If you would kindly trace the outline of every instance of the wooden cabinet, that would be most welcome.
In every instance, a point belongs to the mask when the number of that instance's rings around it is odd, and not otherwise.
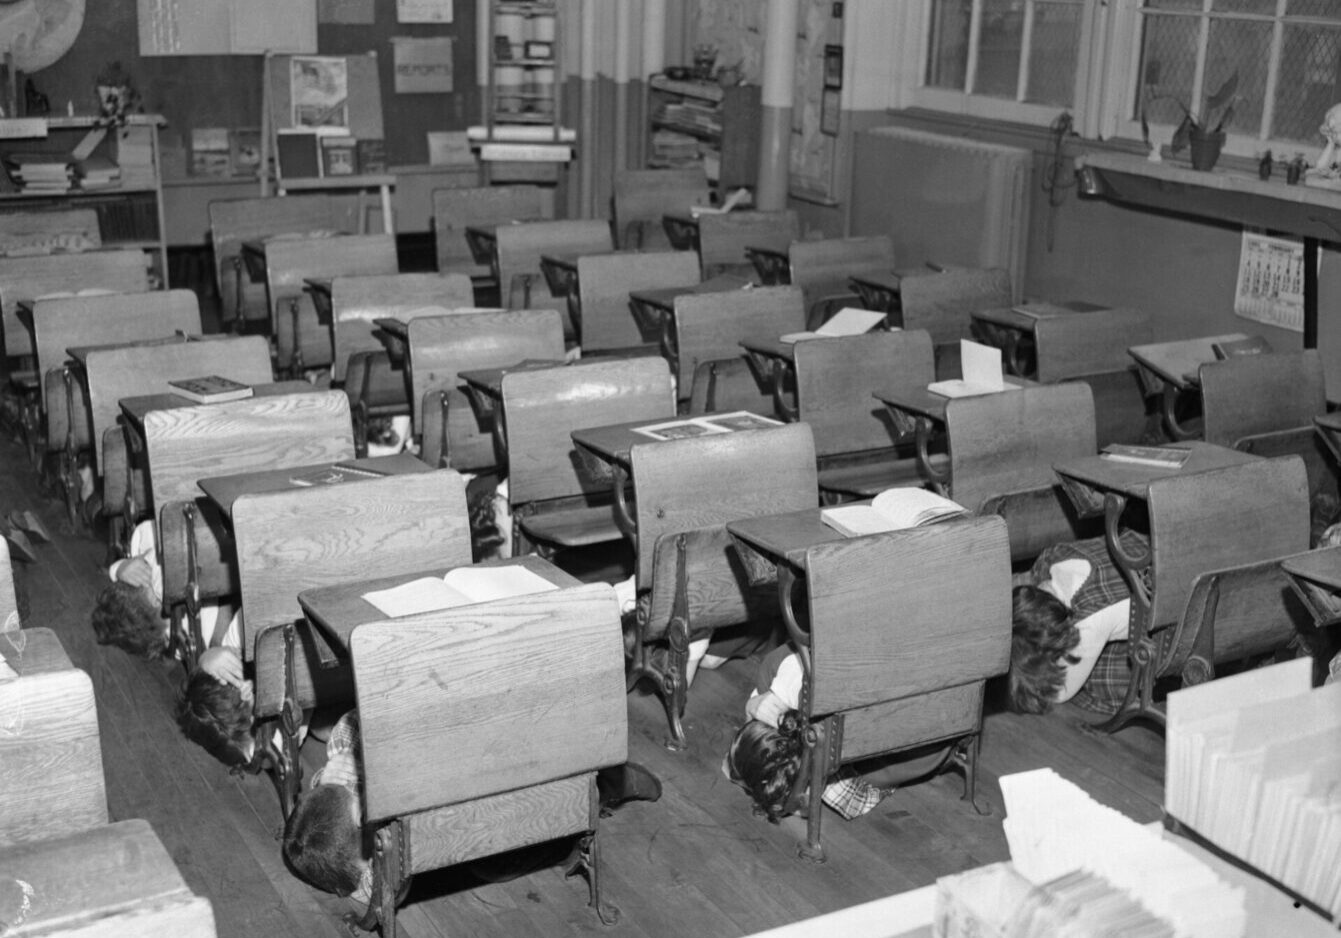
[[[0,215],[69,208],[89,208],[96,212],[102,247],[111,248],[139,247],[151,253],[158,277],[166,282],[167,261],[157,129],[163,118],[153,115],[135,115],[122,127],[102,126],[95,117],[25,118],[10,122],[0,120],[0,130],[7,134],[0,142],[0,150],[7,172],[0,175]],[[43,247],[34,244],[33,254]],[[45,136],[38,130],[45,124]]]
[[[712,81],[674,80],[655,74],[649,81],[649,168],[668,168],[689,166],[702,162],[710,181],[722,191],[755,185],[758,170],[761,115],[760,88],[753,85],[722,86]]]

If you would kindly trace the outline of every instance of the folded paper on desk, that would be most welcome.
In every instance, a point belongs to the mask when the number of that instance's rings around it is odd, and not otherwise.
[[[960,340],[963,378],[933,382],[927,386],[928,391],[949,398],[976,396],[1018,389],[1017,385],[1005,383],[1003,375],[1000,349],[967,340]]]
[[[1181,468],[1187,461],[1191,454],[1190,450],[1183,448],[1156,446],[1145,446],[1122,444],[1109,444],[1100,452],[1102,457],[1112,461],[1174,469]]]
[[[966,509],[954,501],[929,491],[907,487],[890,489],[878,494],[870,504],[844,505],[822,508],[820,513],[823,523],[846,536],[852,537],[922,526],[966,515]]]
[[[424,577],[389,589],[366,593],[362,598],[388,616],[399,617],[498,599],[556,590],[556,585],[521,565],[461,567],[450,571],[442,578]]]
[[[886,313],[850,307],[845,307],[814,331],[807,331],[784,334],[779,340],[786,343],[818,338],[849,336],[863,334],[875,329],[886,317]]]
[[[174,389],[174,393],[198,403],[218,403],[248,398],[253,395],[252,386],[217,375],[210,375],[196,378],[168,381],[168,384]]]

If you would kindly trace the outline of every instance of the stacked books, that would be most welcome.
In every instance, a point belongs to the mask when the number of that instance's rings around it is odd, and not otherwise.
[[[698,140],[692,136],[665,129],[659,129],[653,133],[651,159],[655,165],[669,167],[692,165],[699,159],[700,150]]]
[[[91,156],[74,164],[74,170],[80,190],[95,190],[119,188],[121,179],[121,171],[119,166],[104,156]]]
[[[1312,659],[1303,658],[1185,688],[1169,695],[1166,758],[1165,812],[1224,852],[1288,889],[1334,921],[1341,916],[1341,682],[1312,688]]]
[[[75,176],[73,164],[67,156],[42,153],[13,153],[4,158],[5,165],[16,184],[25,192],[43,192],[60,193],[67,192],[72,188]]]

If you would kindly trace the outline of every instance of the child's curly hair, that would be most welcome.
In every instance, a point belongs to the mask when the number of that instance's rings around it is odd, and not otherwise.
[[[752,720],[740,728],[727,754],[726,765],[730,778],[749,793],[757,812],[776,824],[786,813],[786,806],[801,767],[803,745],[800,720],[796,711],[790,709],[782,716],[776,729],[763,721]]]
[[[145,590],[124,582],[116,581],[105,586],[97,597],[91,615],[91,622],[98,644],[116,646],[130,654],[151,660],[166,655],[168,648],[168,636],[164,621],[147,597]]]
[[[471,535],[473,561],[477,562],[498,557],[500,548],[506,539],[497,522],[494,502],[495,490],[485,488],[472,493],[468,500],[468,516]]]
[[[1073,664],[1080,660],[1070,653],[1080,641],[1080,634],[1073,622],[1068,607],[1054,596],[1035,586],[1016,586],[1012,593],[1012,638],[1010,667],[1008,677],[1010,707],[1017,712],[1039,714],[1048,712],[1065,683],[1065,664]]]
[[[372,857],[361,825],[354,820],[355,816],[350,800],[358,796],[343,785],[318,784],[298,802],[286,823],[283,840],[283,853],[293,871],[312,886],[340,896],[350,896],[359,887],[363,865]]]
[[[253,726],[253,707],[237,687],[219,680],[198,668],[190,677],[178,704],[177,721],[186,737],[200,746],[229,768],[244,768],[254,757]]]

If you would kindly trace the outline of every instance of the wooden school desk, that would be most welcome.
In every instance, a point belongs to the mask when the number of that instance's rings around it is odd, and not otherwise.
[[[779,337],[760,337],[743,338],[738,344],[745,350],[745,356],[757,376],[766,376],[771,389],[776,412],[788,422],[794,422],[799,415],[795,399],[789,400],[786,391],[791,377],[794,390],[795,358],[795,343],[782,341]]]
[[[1039,320],[1099,311],[1105,307],[1080,301],[1071,301],[1062,303],[1025,303],[1018,306],[971,311],[971,331],[978,341],[1001,349],[1003,353],[1003,366],[1009,374],[1021,377],[1036,377],[1037,368],[1034,337]]]
[[[1174,440],[1188,440],[1197,437],[1196,431],[1182,426],[1177,422],[1175,409],[1179,393],[1196,391],[1199,387],[1198,368],[1203,364],[1218,359],[1213,349],[1213,344],[1248,339],[1247,335],[1239,333],[1134,346],[1128,352],[1140,366],[1142,378],[1150,393],[1161,392],[1162,416],[1166,430]]]
[[[948,496],[950,477],[947,464],[945,469],[936,468],[931,457],[929,448],[933,438],[944,433],[946,406],[950,398],[922,388],[901,390],[873,390],[873,396],[884,404],[897,432],[901,435],[914,434],[918,468],[923,478],[940,494]],[[1029,383],[1027,379],[1011,378],[1005,383],[1023,387]],[[1013,393],[1008,390],[999,393]]]
[[[1312,616],[1316,625],[1321,628],[1341,621],[1341,547],[1332,547],[1312,551],[1287,558],[1281,562],[1282,568],[1290,578],[1291,585]]]
[[[207,497],[229,518],[236,498],[246,495],[274,492],[326,484],[356,483],[361,480],[396,475],[430,472],[432,468],[410,453],[401,453],[389,456],[345,460],[281,469],[265,470],[201,479],[197,483]]]
[[[303,278],[304,288],[312,297],[319,324],[330,325],[333,318],[332,287],[332,277],[313,277],[311,278]]]
[[[637,431],[655,425],[681,422],[689,418],[669,417],[663,420],[641,420],[597,427],[574,430],[571,435],[579,454],[593,461],[595,465],[609,468],[613,495],[616,523],[636,550],[637,546],[637,524],[630,511],[626,496],[626,488],[631,476],[631,448],[636,445],[663,442]],[[770,425],[781,426],[773,418],[760,415],[751,415],[766,420]],[[711,419],[722,414],[705,414],[699,419]]]
[[[348,653],[350,635],[358,625],[391,618],[362,597],[367,593],[393,588],[423,577],[441,577],[456,567],[443,567],[434,569],[305,590],[298,592],[298,601],[308,619],[326,638],[332,647]],[[581,585],[578,580],[548,561],[532,554],[486,561],[475,566],[520,566],[561,588]]]
[[[821,509],[814,508],[794,512],[743,519],[726,523],[726,528],[734,543],[751,583],[756,585],[776,581],[780,607],[789,632],[794,635],[801,632],[793,605],[793,586],[796,581],[805,579],[807,550],[815,545],[847,539],[845,535],[821,521]],[[849,503],[855,505],[870,504],[868,500]]]
[[[510,373],[533,371],[566,366],[570,363],[562,360],[528,359],[511,366],[485,369],[473,369],[459,372],[458,376],[464,384],[464,390],[481,422],[491,422],[497,456],[501,462],[505,460],[507,452],[506,426],[502,414],[502,384],[504,376]]]
[[[1320,435],[1335,459],[1341,463],[1341,412],[1334,412],[1315,416],[1314,420],[1316,432]]]
[[[683,295],[728,292],[754,286],[752,280],[728,272],[690,286],[631,291],[632,312],[644,337],[654,340],[660,339],[664,350],[674,344],[673,318],[675,298]]]
[[[673,213],[668,213],[662,216],[662,224],[672,247],[677,250],[698,251],[699,247],[699,229],[697,216],[691,214]]]

